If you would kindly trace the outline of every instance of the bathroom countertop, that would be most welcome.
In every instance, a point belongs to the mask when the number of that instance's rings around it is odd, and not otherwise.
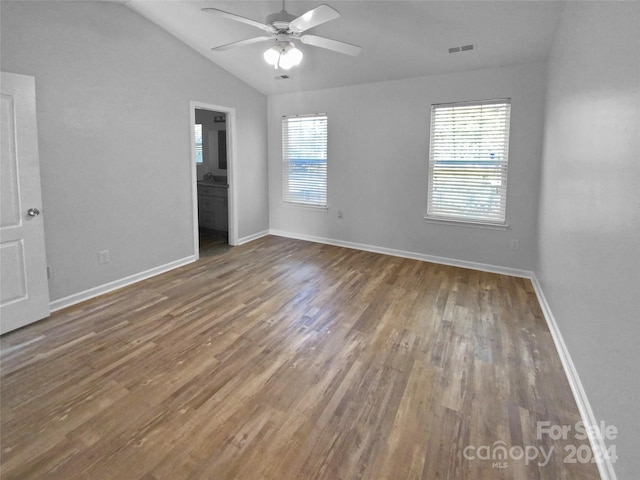
[[[197,183],[198,185],[215,187],[222,188],[228,188],[228,184],[226,183],[218,182],[214,182],[198,181]]]

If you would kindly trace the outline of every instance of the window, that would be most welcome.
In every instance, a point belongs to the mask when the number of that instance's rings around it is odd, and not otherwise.
[[[195,124],[195,144],[196,164],[203,164],[203,152],[202,129],[202,124]]]
[[[292,116],[282,117],[283,164],[283,202],[301,204],[312,206],[327,207],[327,114],[311,114],[313,115]]]
[[[432,105],[431,119],[427,218],[491,224],[505,224],[510,115],[510,99]]]

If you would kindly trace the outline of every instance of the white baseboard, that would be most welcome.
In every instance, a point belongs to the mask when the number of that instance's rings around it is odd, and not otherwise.
[[[269,230],[266,230],[238,239],[236,245],[239,246],[247,243],[262,237],[269,235]]]
[[[54,312],[98,296],[165,272],[193,262],[199,259],[194,254],[187,257],[117,280],[50,302],[50,311]],[[269,230],[265,230],[239,239],[236,245],[241,245],[265,236],[269,234]]]
[[[160,266],[107,283],[51,302],[50,307],[51,313],[84,301],[143,280],[193,262],[197,260],[197,256],[193,255]]]
[[[563,367],[579,411],[582,421],[587,432],[599,432],[599,426],[584,389],[576,369],[548,303],[545,297],[541,286],[536,276],[532,275],[531,280],[556,348],[561,360]],[[602,480],[615,480],[617,479],[611,459],[605,457],[602,461],[596,462]],[[606,452],[607,448],[604,440],[597,435],[588,435],[593,452]]]
[[[406,251],[384,247],[332,239],[278,230],[270,230],[269,233],[273,235],[325,244],[349,248],[376,253],[423,261],[452,266],[524,278],[530,278],[534,273],[530,271],[467,261]]]

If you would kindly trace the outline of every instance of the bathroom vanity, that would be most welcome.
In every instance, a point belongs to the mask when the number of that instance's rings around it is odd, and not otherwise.
[[[228,185],[224,182],[197,182],[198,198],[198,212],[199,226],[218,231],[228,231]]]

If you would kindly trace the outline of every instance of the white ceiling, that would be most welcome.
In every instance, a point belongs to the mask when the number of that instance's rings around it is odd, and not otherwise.
[[[359,45],[363,48],[362,54],[355,58],[308,45],[297,45],[304,53],[302,64],[288,71],[276,70],[266,64],[262,54],[272,43],[259,43],[222,52],[212,52],[211,47],[262,35],[264,32],[254,27],[201,11],[205,7],[214,7],[262,22],[272,13],[281,11],[281,0],[246,1],[154,0],[129,0],[124,3],[169,32],[220,66],[266,95],[318,89],[541,61],[547,58],[564,4],[556,1],[382,1],[287,0],[285,9],[296,17],[324,2],[341,12],[341,17],[307,31],[312,34]],[[475,43],[476,49],[472,52],[448,54],[449,47]],[[284,74],[291,76],[289,80],[277,80],[273,77]]]

